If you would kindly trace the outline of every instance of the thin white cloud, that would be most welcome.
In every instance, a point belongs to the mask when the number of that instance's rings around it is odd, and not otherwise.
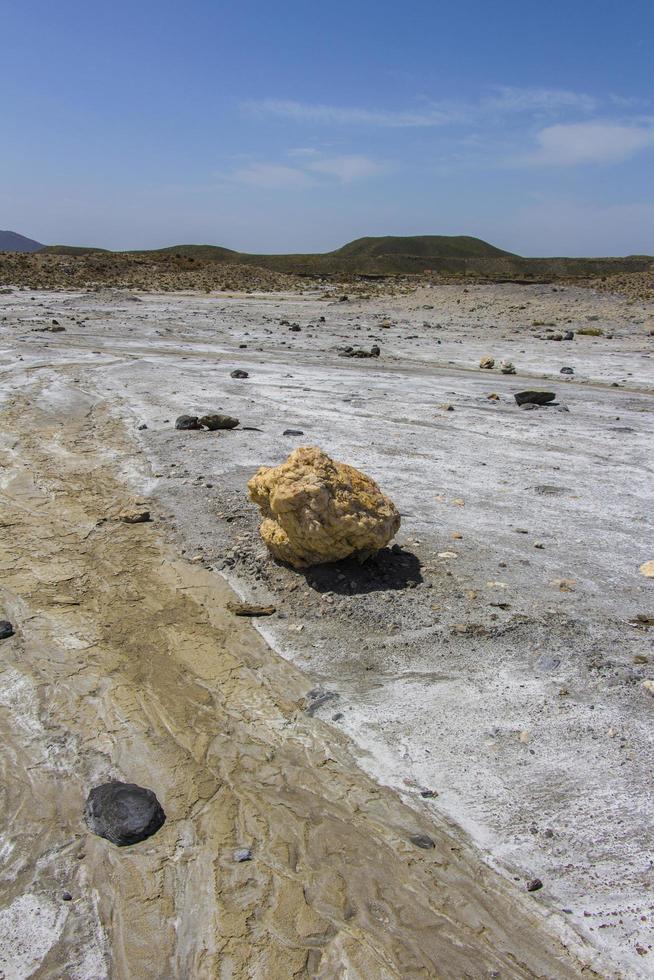
[[[244,108],[257,114],[273,116],[301,122],[335,125],[367,125],[392,128],[424,127],[441,126],[460,116],[460,111],[453,107],[428,106],[422,111],[407,111],[375,110],[353,107],[303,103],[298,101],[267,99],[262,101],[245,103]]]
[[[591,112],[597,108],[597,100],[586,94],[567,90],[544,88],[525,88],[505,86],[497,86],[489,97],[482,100],[483,105],[496,110],[507,112],[524,112],[545,111],[550,112],[568,109],[585,112]]]
[[[274,189],[293,188],[307,186],[312,183],[311,177],[305,171],[298,168],[272,163],[260,163],[254,162],[235,171],[229,177],[234,181],[256,187],[267,189]]]
[[[323,174],[335,178],[344,183],[348,183],[353,181],[383,174],[389,170],[387,166],[362,155],[342,155],[314,160],[307,164],[308,169],[316,173]]]
[[[244,103],[243,108],[258,115],[281,118],[300,123],[337,126],[362,125],[385,128],[421,128],[438,127],[482,118],[490,111],[495,113],[550,112],[575,111],[587,113],[597,108],[597,100],[587,94],[552,88],[525,88],[506,86],[496,86],[476,101],[462,102],[427,101],[418,109],[395,110],[303,102],[296,100],[266,99]]]
[[[293,167],[283,163],[254,161],[228,173],[216,174],[220,179],[265,189],[284,189],[308,187],[327,182],[335,182],[345,184],[381,175],[389,171],[388,165],[377,161],[363,155],[351,154],[326,156],[311,147],[291,150],[288,154],[294,161]]]
[[[540,130],[536,135],[537,149],[514,162],[536,165],[565,166],[598,163],[617,163],[627,160],[639,151],[654,146],[654,120],[644,124],[631,124],[606,121],[589,122],[553,125]]]

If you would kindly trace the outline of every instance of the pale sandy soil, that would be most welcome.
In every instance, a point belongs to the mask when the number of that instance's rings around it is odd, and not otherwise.
[[[148,296],[135,303],[116,296],[17,293],[1,297],[3,614],[18,625],[16,637],[2,643],[5,861],[0,933],[0,966],[8,977],[292,977],[576,977],[592,967],[602,977],[652,977],[652,699],[640,683],[653,674],[651,630],[631,624],[636,614],[653,613],[652,585],[637,569],[654,555],[652,536],[652,307],[574,289],[445,286],[396,299],[337,303],[311,295],[243,297]],[[276,463],[299,444],[315,444],[373,475],[403,511],[399,556],[388,553],[362,570],[345,566],[305,577],[269,562],[256,536],[256,515],[243,490],[257,465]],[[125,852],[88,836],[79,816],[86,790],[111,775],[156,788],[170,819],[152,841]],[[221,570],[243,597],[275,603],[279,614],[258,626],[272,649],[223,609],[229,594]],[[222,408],[253,428],[218,434],[173,431],[177,413]],[[155,522],[136,528],[99,521],[135,493],[148,498]],[[571,330],[588,323],[614,335],[560,343],[534,338],[536,319]],[[512,391],[551,386],[570,410],[518,411]],[[517,378],[477,369],[480,355],[514,360]],[[333,348],[381,345],[379,360],[343,360]],[[308,717],[306,695],[313,687],[336,695]],[[422,852],[407,840],[414,832],[429,833],[438,846]],[[235,866],[232,850],[252,845],[255,860]],[[244,382],[228,378],[234,366],[251,372]],[[538,875],[545,887],[527,894],[526,881]],[[55,317],[66,332],[40,332]],[[564,364],[576,368],[571,381],[558,373]],[[301,323],[297,334],[279,320]]]

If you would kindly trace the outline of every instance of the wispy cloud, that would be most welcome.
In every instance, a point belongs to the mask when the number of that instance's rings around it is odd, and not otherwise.
[[[527,88],[504,86],[497,86],[490,95],[482,99],[481,105],[503,112],[536,112],[540,111],[553,112],[561,110],[574,110],[584,112],[593,112],[597,107],[597,100],[589,95],[568,90],[545,88]]]
[[[617,163],[627,160],[639,151],[654,146],[654,119],[644,124],[631,124],[606,121],[598,121],[553,125],[542,129],[535,135],[537,146],[533,152],[518,158],[514,162],[532,165],[544,165],[565,166],[594,163]]]
[[[424,109],[417,111],[401,111],[370,109],[354,107],[306,103],[289,100],[266,99],[244,103],[244,108],[250,112],[302,122],[333,125],[367,125],[380,127],[397,128],[441,126],[460,116],[460,110],[453,106],[427,105]]]
[[[255,187],[270,189],[292,188],[306,186],[312,183],[311,177],[302,169],[274,163],[254,162],[238,169],[227,175],[228,179]]]
[[[344,183],[348,183],[357,180],[384,174],[389,170],[389,166],[362,155],[342,155],[312,160],[306,167],[313,172],[335,178]]]
[[[505,86],[496,86],[480,96],[476,101],[426,101],[417,108],[398,110],[301,102],[296,100],[267,99],[243,103],[244,110],[259,115],[279,118],[296,122],[328,126],[344,126],[361,125],[386,128],[420,128],[439,127],[478,119],[490,111],[495,113],[558,112],[565,111],[592,112],[597,106],[597,100],[586,94],[556,88],[525,88]]]
[[[294,159],[293,167],[283,163],[253,161],[228,173],[221,173],[216,176],[227,182],[244,184],[263,189],[288,189],[314,186],[319,183],[332,182],[344,184],[377,176],[387,173],[390,168],[387,164],[359,154],[332,155],[328,156],[313,148],[307,147],[289,151],[287,155]]]

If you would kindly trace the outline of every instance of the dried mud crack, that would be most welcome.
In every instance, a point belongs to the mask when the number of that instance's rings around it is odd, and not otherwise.
[[[109,409],[66,379],[54,413],[37,379],[5,405],[2,415],[1,568],[3,611],[16,626],[16,635],[2,645],[0,720],[2,744],[3,898],[0,910],[0,965],[16,976],[97,978],[360,978],[593,977],[588,951],[562,923],[487,867],[457,828],[421,817],[363,774],[352,761],[346,739],[303,711],[308,683],[302,674],[267,648],[249,622],[235,618],[225,607],[235,596],[218,576],[177,558],[155,522],[128,526],[109,516],[130,494],[120,471],[136,450]],[[157,836],[130,849],[119,849],[87,834],[81,816],[89,787],[110,778],[132,780],[155,790],[169,818]],[[424,850],[410,839],[427,835],[436,845]],[[251,849],[251,860],[235,861],[237,848]]]

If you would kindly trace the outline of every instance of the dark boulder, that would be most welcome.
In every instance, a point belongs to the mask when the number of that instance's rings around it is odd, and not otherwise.
[[[180,415],[175,422],[175,428],[178,430],[196,430],[201,428],[199,421],[197,416],[185,415]]]
[[[9,638],[14,634],[14,630],[12,624],[8,621],[4,620],[0,620],[0,640]]]
[[[91,832],[110,841],[118,846],[128,846],[144,840],[155,834],[165,822],[165,814],[154,792],[134,784],[112,781],[93,788],[89,793],[84,812],[84,818],[87,826]]]
[[[529,404],[544,405],[554,401],[556,397],[555,393],[542,390],[526,390],[514,394],[515,400],[518,405]]]
[[[223,429],[232,429],[238,426],[239,420],[231,416],[220,414],[207,414],[199,418],[199,423],[211,431]]]

